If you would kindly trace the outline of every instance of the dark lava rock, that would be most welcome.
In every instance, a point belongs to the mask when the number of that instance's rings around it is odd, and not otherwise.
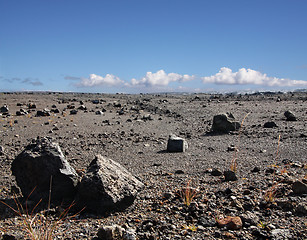
[[[125,208],[132,204],[138,191],[142,189],[144,185],[123,167],[118,163],[108,158],[99,155],[98,154],[90,164],[80,184],[77,199],[82,208],[82,206],[86,206],[86,210],[97,213],[104,213],[116,210],[120,210]]]
[[[78,110],[74,109],[70,111],[70,115],[76,115],[78,112]]]
[[[36,109],[36,104],[32,103],[30,103],[26,105],[29,107],[27,108],[32,109]]]
[[[300,181],[297,181],[293,183],[292,188],[292,189],[294,193],[299,195],[302,194],[307,194],[307,185],[304,183]]]
[[[5,113],[9,112],[9,108],[5,105],[1,107],[0,110],[1,113]]]
[[[223,173],[218,169],[214,168],[213,170],[212,168],[211,175],[214,176],[221,176]]]
[[[223,133],[229,133],[227,132],[239,130],[240,126],[240,123],[235,121],[235,120],[234,116],[230,113],[224,113],[216,115],[215,115],[213,119],[212,131],[214,132]]]
[[[188,144],[185,139],[178,137],[177,137],[174,135],[170,135],[168,140],[167,147],[167,151],[170,152],[185,152],[188,148]]]
[[[33,143],[28,145],[13,161],[11,167],[12,173],[15,177],[18,185],[22,192],[23,196],[35,201],[39,201],[41,198],[44,202],[49,199],[50,189],[50,181],[52,182],[51,193],[51,202],[56,204],[60,203],[65,199],[73,199],[75,195],[79,178],[77,173],[69,164],[65,158],[58,144],[47,138],[41,138],[43,139],[38,139]],[[31,195],[31,193],[34,188],[35,189]]]
[[[39,117],[50,116],[50,110],[49,109],[46,109],[42,110],[38,110],[36,113],[36,117]]]
[[[235,173],[235,172],[228,170],[229,171],[224,171],[225,182],[226,181],[236,181],[238,179]]]
[[[273,128],[277,127],[276,123],[272,121],[264,123],[264,126],[262,127],[267,128]]]
[[[287,121],[297,121],[297,119],[293,113],[289,111],[287,111],[284,113],[284,117],[285,116]]]
[[[260,172],[260,168],[256,166],[251,170],[251,172],[256,173],[256,172]]]

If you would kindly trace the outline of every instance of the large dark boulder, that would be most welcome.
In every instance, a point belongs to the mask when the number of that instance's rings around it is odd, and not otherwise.
[[[212,131],[214,132],[223,133],[227,133],[231,131],[234,131],[239,130],[240,126],[240,123],[235,121],[235,120],[234,116],[230,113],[220,113],[222,114],[215,115],[213,119]]]
[[[99,155],[98,154],[90,164],[80,184],[78,194],[77,201],[81,207],[85,206],[87,211],[104,214],[105,213],[116,210],[121,210],[132,204],[136,196],[138,191],[142,189],[144,185],[123,167],[118,163],[108,158]]]
[[[13,161],[11,167],[12,172],[16,179],[17,183],[21,190],[24,197],[28,197],[34,201],[38,201],[41,199],[46,202],[49,198],[50,192],[50,181],[52,182],[51,191],[51,203],[58,204],[65,200],[72,200],[76,193],[76,188],[79,181],[79,177],[75,170],[70,165],[65,158],[58,144],[53,142],[48,138],[39,138],[26,147]],[[31,195],[31,193],[34,188],[35,189]]]

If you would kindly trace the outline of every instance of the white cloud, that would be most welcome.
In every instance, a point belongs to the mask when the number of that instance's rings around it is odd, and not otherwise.
[[[204,83],[226,84],[233,85],[235,84],[240,85],[244,85],[251,84],[256,85],[271,86],[285,86],[289,87],[294,86],[307,86],[307,81],[299,80],[284,79],[284,78],[269,77],[265,74],[251,69],[247,69],[243,68],[239,69],[238,72],[232,72],[231,68],[222,67],[218,73],[212,76],[208,77],[202,77],[203,84]]]
[[[115,86],[122,85],[125,83],[120,78],[115,76],[111,74],[106,74],[106,76],[104,77],[94,74],[90,74],[89,78],[81,78],[81,82],[77,83],[77,86],[81,87],[85,87],[104,86]]]
[[[181,75],[176,73],[172,73],[166,74],[164,70],[160,70],[155,73],[149,72],[146,73],[146,76],[139,80],[136,80],[134,77],[131,81],[132,85],[155,86],[167,86],[169,83],[174,82],[184,82],[192,80],[196,77],[188,75]]]

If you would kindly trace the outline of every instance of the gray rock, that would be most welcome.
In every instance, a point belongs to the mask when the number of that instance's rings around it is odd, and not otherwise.
[[[256,226],[259,222],[259,217],[255,214],[249,211],[247,211],[240,216],[242,220],[244,225],[247,226],[252,226],[250,225]]]
[[[289,111],[287,111],[284,113],[284,117],[285,116],[287,121],[297,121],[297,119],[293,113]]]
[[[240,126],[240,123],[235,121],[235,120],[234,116],[230,113],[220,113],[222,114],[215,115],[213,119],[212,131],[214,132],[225,133],[229,133],[227,132],[239,130]]]
[[[99,155],[98,154],[90,164],[80,184],[77,199],[81,206],[86,206],[86,209],[93,212],[103,213],[115,210],[121,210],[132,204],[138,191],[142,189],[144,185],[127,171],[127,170],[118,163],[108,158]]]
[[[184,139],[171,134],[169,137],[167,145],[167,151],[170,152],[185,152],[188,148],[188,144],[186,140]]]
[[[289,229],[275,229],[271,231],[271,233],[272,239],[277,240],[283,240],[292,239],[292,235]]]
[[[294,193],[299,195],[302,194],[307,194],[307,185],[304,183],[300,181],[297,181],[293,183],[292,188],[292,189]]]
[[[99,239],[104,240],[136,240],[136,232],[130,229],[127,230],[116,224],[113,224],[115,225],[101,227],[98,231],[97,235]]]
[[[12,174],[15,176],[17,184],[21,190],[24,197],[28,197],[34,201],[38,201],[41,199],[46,202],[49,198],[50,182],[52,175],[51,202],[56,204],[61,202],[65,199],[71,199],[75,197],[76,189],[79,179],[79,177],[75,170],[71,167],[65,158],[58,144],[51,141],[51,139],[43,138],[35,141],[27,146],[13,161],[11,166]],[[31,195],[31,193],[34,188],[35,189]]]

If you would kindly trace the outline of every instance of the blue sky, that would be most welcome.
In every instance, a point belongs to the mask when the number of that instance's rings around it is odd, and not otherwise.
[[[200,0],[80,0],[0,0],[0,91],[44,90],[57,91],[100,92],[110,93],[121,92],[129,93],[162,92],[197,92],[251,90],[288,90],[307,88],[307,0],[216,0],[212,1]]]

